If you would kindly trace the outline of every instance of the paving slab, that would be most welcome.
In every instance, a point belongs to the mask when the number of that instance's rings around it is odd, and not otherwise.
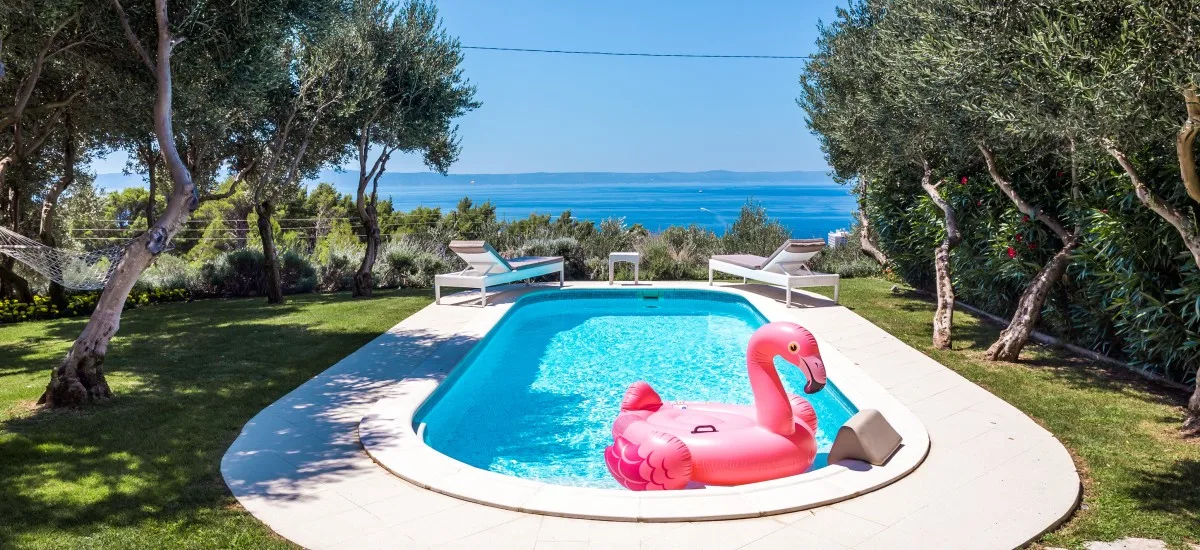
[[[358,443],[360,421],[380,401],[391,396],[402,381],[417,379],[436,385],[448,371],[497,321],[526,287],[497,288],[485,309],[477,307],[477,294],[452,296],[413,315],[270,406],[249,422],[222,459],[221,470],[227,485],[244,507],[281,536],[309,548],[815,548],[1013,548],[1027,543],[1065,520],[1078,505],[1079,478],[1068,452],[1053,436],[1019,411],[850,311],[814,294],[796,293],[802,306],[787,309],[790,316],[836,348],[913,413],[928,430],[928,457],[909,475],[873,492],[816,509],[757,518],[684,523],[631,523],[553,517],[491,507],[446,496],[402,480],[372,461]],[[757,304],[782,303],[783,291],[764,285],[721,285]],[[655,283],[645,288],[708,288],[707,283]],[[740,499],[786,499],[786,493],[741,493]],[[606,283],[571,283],[572,288],[606,288]]]

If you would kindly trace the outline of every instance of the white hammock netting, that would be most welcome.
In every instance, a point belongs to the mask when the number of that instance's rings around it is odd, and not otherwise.
[[[67,288],[82,290],[101,290],[111,276],[123,253],[127,243],[89,252],[66,250],[48,246],[40,242],[0,226],[0,253],[11,257],[51,280]]]

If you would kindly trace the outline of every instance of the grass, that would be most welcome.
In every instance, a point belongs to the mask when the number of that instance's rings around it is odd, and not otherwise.
[[[246,421],[266,406],[431,301],[430,292],[389,291],[369,300],[351,300],[347,294],[293,296],[283,306],[267,307],[260,299],[216,300],[150,306],[128,311],[108,353],[108,378],[117,398],[83,412],[36,412],[32,406],[47,382],[50,369],[60,360],[85,322],[80,318],[0,326],[0,547],[59,548],[251,548],[292,547],[235,504],[219,473],[220,458]]]
[[[1000,329],[960,310],[955,314],[953,350],[930,349],[933,303],[911,291],[891,292],[892,283],[876,279],[856,279],[842,282],[840,302],[905,342],[1014,405],[1039,422],[1068,447],[1081,470],[1085,488],[1082,508],[1063,526],[1043,538],[1041,545],[1079,547],[1086,541],[1109,541],[1126,537],[1158,538],[1180,549],[1187,542],[1200,542],[1200,440],[1179,437],[1186,394],[1145,380],[1123,369],[1098,365],[1037,346],[1027,346],[1020,363],[994,363],[983,360],[983,353],[998,335]]]
[[[267,307],[259,300],[219,300],[152,306],[127,312],[109,355],[109,379],[118,398],[83,412],[37,412],[32,406],[53,367],[83,325],[82,318],[0,326],[0,547],[92,547],[253,548],[290,546],[238,507],[218,474],[220,458],[244,422],[274,400],[429,302],[428,292],[384,292],[369,301],[352,300],[346,294],[294,296],[282,307]],[[932,303],[911,292],[891,293],[891,282],[856,278],[842,282],[841,303],[1026,412],[1061,439],[1076,457],[1085,478],[1084,509],[1041,541],[1045,545],[1079,547],[1086,541],[1138,536],[1163,539],[1176,546],[1200,540],[1200,442],[1178,437],[1184,395],[1146,382],[1122,370],[1103,367],[1031,346],[1020,364],[989,364],[981,356],[999,330],[961,311],[956,317],[954,350],[930,350]]]

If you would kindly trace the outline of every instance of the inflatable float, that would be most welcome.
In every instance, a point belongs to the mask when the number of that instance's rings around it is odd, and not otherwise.
[[[754,400],[753,406],[695,402],[665,403],[647,382],[639,381],[630,386],[624,397],[620,412],[613,425],[613,444],[605,449],[605,461],[611,475],[623,486],[632,490],[659,490],[682,489],[690,483],[727,486],[764,481],[803,473],[813,464],[817,451],[816,435],[817,421],[814,409],[805,398],[786,392],[773,363],[776,355],[801,369],[806,377],[805,393],[814,394],[826,385],[826,371],[815,339],[809,331],[794,323],[772,322],[758,329],[749,340],[747,363]]]

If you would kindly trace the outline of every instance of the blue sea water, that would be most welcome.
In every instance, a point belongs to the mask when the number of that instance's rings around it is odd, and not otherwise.
[[[538,292],[522,298],[458,366],[416,415],[415,424],[425,423],[425,443],[448,456],[481,469],[562,485],[617,488],[603,462],[603,449],[611,443],[611,428],[627,386],[641,379],[650,383],[664,400],[711,401],[751,405],[753,400],[746,368],[746,347],[752,332],[767,321],[746,300],[726,294],[693,290],[653,291],[622,289],[593,291]],[[838,428],[857,410],[830,382],[822,391],[808,397],[819,418],[819,455],[813,469],[825,466],[824,457]],[[788,390],[801,394],[805,379],[799,369],[777,358],[776,365]]]
[[[766,208],[768,216],[783,223],[795,238],[826,237],[829,231],[850,227],[856,203],[848,188],[837,184],[824,172],[759,173],[711,172],[707,173],[619,174],[600,173],[568,174],[454,175],[447,177],[418,174],[385,174],[380,183],[379,197],[391,197],[395,208],[406,211],[418,206],[441,207],[444,211],[452,209],[462,197],[469,197],[478,204],[490,200],[497,208],[498,215],[505,219],[523,218],[532,213],[558,215],[568,209],[575,218],[597,221],[612,217],[625,219],[628,224],[639,223],[651,230],[660,230],[670,225],[698,224],[720,233],[736,219],[742,205],[749,199],[757,200]],[[333,181],[340,191],[349,193],[350,187],[343,179],[347,174],[322,174],[322,180]]]
[[[623,217],[628,224],[639,223],[651,230],[660,230],[670,225],[698,224],[721,234],[736,218],[746,199],[754,199],[766,207],[769,216],[782,222],[796,238],[826,237],[829,231],[850,227],[856,204],[849,188],[836,184],[826,172],[742,172],[716,171],[691,173],[604,173],[451,174],[447,176],[431,173],[385,173],[380,181],[379,197],[391,197],[397,209],[408,211],[418,206],[439,207],[446,211],[453,208],[465,196],[478,203],[492,201],[502,219],[524,218],[531,213],[558,215],[569,209],[575,217],[595,221]],[[355,194],[358,174],[352,171],[325,171],[306,183],[310,188],[320,182],[330,182],[341,194]],[[99,174],[96,185],[111,190],[145,185],[138,174]]]

